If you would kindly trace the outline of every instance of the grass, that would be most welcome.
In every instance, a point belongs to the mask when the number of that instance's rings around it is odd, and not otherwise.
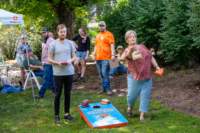
[[[62,122],[61,126],[59,127],[54,124],[53,117],[53,97],[48,90],[46,98],[42,100],[34,102],[31,96],[31,90],[18,94],[12,94],[4,95],[0,94],[0,133],[200,133],[200,119],[178,112],[173,111],[164,107],[157,101],[152,101],[151,106],[150,112],[144,122],[138,121],[139,115],[137,111],[134,118],[128,118],[129,124],[128,126],[120,128],[106,129],[90,129],[86,124],[80,117],[78,111],[78,106],[80,102],[84,99],[91,99],[94,101],[98,101],[103,98],[107,98],[111,100],[113,104],[120,110],[120,112],[126,116],[126,97],[108,97],[105,95],[97,95],[97,93],[93,91],[78,91],[76,90],[72,92],[71,114],[75,117],[75,121],[66,125]],[[63,107],[61,105],[61,116],[63,116]],[[135,111],[137,110],[138,104],[137,102]],[[63,98],[62,99],[62,105],[63,105]]]

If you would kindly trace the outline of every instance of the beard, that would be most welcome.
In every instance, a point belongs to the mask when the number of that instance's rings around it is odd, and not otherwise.
[[[106,30],[107,29],[101,28],[100,27],[100,32],[105,32]]]
[[[64,40],[66,37],[67,36],[60,36],[59,38],[60,40]]]

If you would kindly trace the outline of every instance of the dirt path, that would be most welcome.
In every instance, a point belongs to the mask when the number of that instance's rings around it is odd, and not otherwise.
[[[162,78],[155,78],[154,76],[153,95],[152,93],[153,98],[158,100],[165,105],[173,109],[193,115],[198,116],[200,116],[200,68],[196,68],[198,69],[193,69],[173,72],[173,71],[169,72]],[[74,88],[75,89],[77,89],[82,90],[80,89],[94,90],[99,91],[100,89],[100,83],[97,71],[95,65],[89,65],[87,68],[86,78],[87,76],[86,82],[76,82]],[[126,75],[118,75],[111,80],[111,84],[113,92],[114,92],[115,96],[122,96],[126,95],[127,91],[127,86]]]
[[[196,69],[187,70],[183,71],[171,72],[164,77],[165,78],[157,79],[155,80],[154,85],[153,97],[157,99],[163,103],[164,104],[174,109],[179,111],[188,113],[193,115],[200,116],[200,68]]]

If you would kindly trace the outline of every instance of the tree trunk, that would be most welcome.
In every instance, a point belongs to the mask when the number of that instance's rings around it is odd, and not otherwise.
[[[65,24],[67,27],[67,38],[71,39],[74,33],[73,23],[74,21],[74,9],[71,9],[67,7],[68,6],[62,3],[59,4],[59,5],[55,7],[55,11],[58,17],[59,23],[60,24]]]

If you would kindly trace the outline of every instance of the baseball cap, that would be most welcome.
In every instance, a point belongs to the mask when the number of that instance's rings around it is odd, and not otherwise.
[[[48,28],[47,27],[43,27],[42,29],[42,33],[47,32],[48,32]]]
[[[119,49],[123,49],[123,47],[124,46],[120,45],[117,47],[117,51]]]
[[[98,25],[101,26],[106,26],[106,23],[104,21],[100,21]]]

